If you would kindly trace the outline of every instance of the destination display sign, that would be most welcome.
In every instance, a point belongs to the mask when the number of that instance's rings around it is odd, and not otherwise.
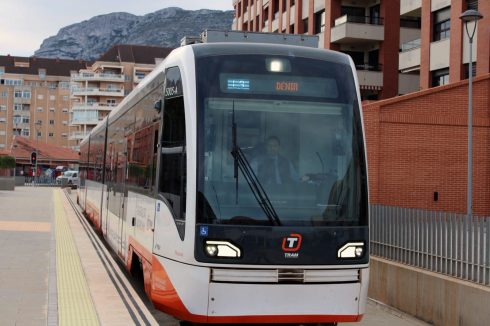
[[[220,76],[220,92],[227,93],[256,94],[285,95],[288,96],[301,96],[327,98],[337,98],[339,94],[335,80],[326,78],[278,75],[236,74],[222,73]]]

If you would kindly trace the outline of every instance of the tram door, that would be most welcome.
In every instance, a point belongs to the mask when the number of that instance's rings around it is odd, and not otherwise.
[[[122,247],[123,243],[124,213],[126,187],[125,187],[127,172],[127,143],[124,138],[120,140],[109,144],[110,152],[109,178],[107,184],[107,189],[106,224],[106,228],[107,232],[106,237],[112,248],[117,252],[119,256],[123,257],[123,252]]]
[[[121,200],[120,211],[118,223],[119,236],[118,253],[123,259],[125,262],[127,254],[127,237],[128,223],[130,223],[127,216],[128,196],[127,182],[129,174],[129,156],[131,145],[131,140],[125,138],[122,145],[124,150],[120,163],[121,169]]]

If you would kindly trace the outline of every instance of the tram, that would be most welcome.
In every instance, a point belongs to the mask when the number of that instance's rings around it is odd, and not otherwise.
[[[142,270],[146,293],[157,308],[181,320],[193,323],[273,323],[319,324],[359,321],[366,310],[369,270],[368,187],[364,134],[358,83],[353,62],[347,55],[327,50],[285,45],[226,43],[191,44],[176,49],[119,104],[81,143],[80,182],[78,202],[92,223],[130,271]]]

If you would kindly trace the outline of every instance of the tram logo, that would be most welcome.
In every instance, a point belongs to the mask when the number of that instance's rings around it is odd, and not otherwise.
[[[282,247],[283,251],[288,252],[286,253],[296,252],[300,249],[302,240],[302,235],[293,233],[288,236],[283,238]]]

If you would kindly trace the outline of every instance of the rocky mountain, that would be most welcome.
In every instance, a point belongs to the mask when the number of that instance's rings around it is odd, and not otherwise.
[[[85,21],[62,28],[57,35],[45,39],[39,49],[35,52],[35,56],[53,58],[94,60],[112,46],[118,44],[129,44],[150,45],[166,47],[176,47],[180,45],[181,38],[185,36],[197,36],[206,29],[230,30],[232,25],[233,11],[221,11],[204,9],[193,11],[172,7],[141,16],[120,12],[97,16]]]

